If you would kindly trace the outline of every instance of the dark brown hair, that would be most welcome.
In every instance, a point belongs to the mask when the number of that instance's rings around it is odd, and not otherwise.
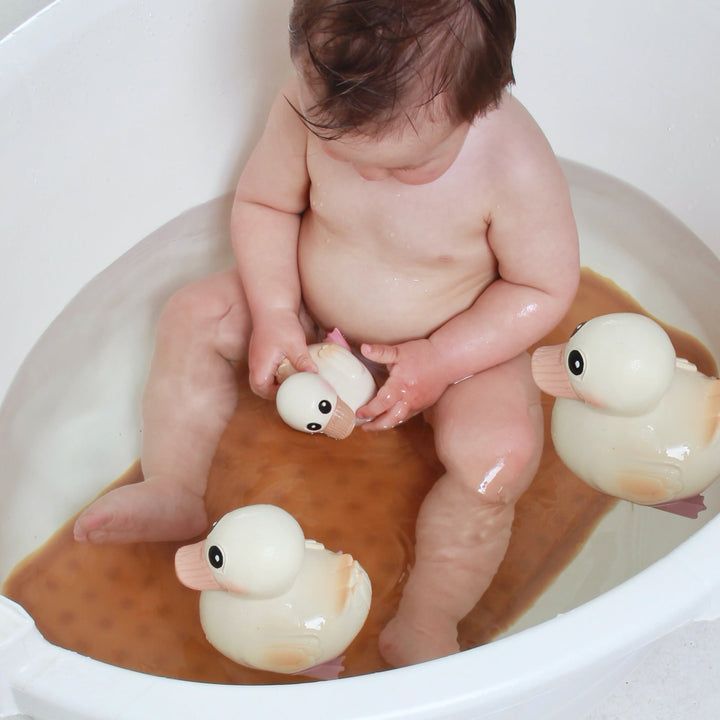
[[[356,130],[364,134],[383,135],[398,118],[405,116],[412,122],[413,114],[441,95],[444,110],[454,122],[471,122],[499,102],[503,89],[514,80],[511,59],[515,38],[515,9],[513,0],[294,0],[290,18],[290,46],[292,59],[311,88],[315,104],[300,114],[310,129],[324,137],[337,137]]]

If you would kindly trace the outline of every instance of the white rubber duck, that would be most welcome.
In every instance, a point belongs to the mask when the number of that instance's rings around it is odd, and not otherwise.
[[[371,599],[371,583],[363,568],[348,554],[333,553],[317,542],[305,539],[299,524],[289,513],[274,505],[250,505],[230,512],[219,520],[204,541],[179,548],[174,559],[177,578],[189,588],[200,590],[200,620],[207,639],[216,649],[237,663],[253,668],[288,674],[299,673],[319,678],[337,677],[342,666],[330,662],[341,656],[361,629],[368,615]]]
[[[691,362],[677,358],[669,337],[657,323],[647,317],[632,313],[618,313],[598,317],[580,325],[566,344],[538,348],[532,356],[532,371],[536,384],[545,392],[557,398],[552,411],[552,440],[560,458],[579,478],[602,492],[643,505],[652,505],[691,517],[705,507],[698,495],[720,475],[720,381],[703,375]]]
[[[318,373],[296,371],[287,359],[282,362],[275,376],[280,384],[276,397],[276,403],[279,414],[287,424],[297,430],[308,433],[322,433],[337,439],[342,439],[350,435],[359,422],[355,414],[358,408],[367,403],[377,393],[377,386],[370,371],[351,351],[338,331],[334,330],[324,342],[310,345],[308,350],[318,369]]]

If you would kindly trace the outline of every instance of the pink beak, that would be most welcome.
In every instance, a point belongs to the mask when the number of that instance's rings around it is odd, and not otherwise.
[[[581,399],[571,385],[565,363],[565,352],[566,344],[544,346],[536,349],[532,356],[531,368],[534,381],[541,390],[549,395],[556,397],[574,399]]]
[[[184,546],[178,549],[175,556],[175,572],[180,582],[187,587],[196,590],[221,590],[225,589],[217,582],[209,567],[205,555],[205,540],[190,545]]]

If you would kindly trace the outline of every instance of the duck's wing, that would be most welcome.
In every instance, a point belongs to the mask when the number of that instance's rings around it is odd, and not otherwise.
[[[708,444],[720,441],[720,379],[708,379],[705,392],[706,408],[705,416],[706,438]]]
[[[302,587],[296,588],[296,592],[304,594],[303,602],[307,604],[316,603],[318,608],[322,606],[329,617],[340,617],[347,613],[359,617],[363,615],[361,625],[370,606],[372,591],[370,580],[367,574],[361,566],[350,554],[329,551],[321,544],[311,540],[306,540],[306,557],[303,571],[307,580]]]
[[[319,345],[317,352],[317,358],[320,365],[320,372],[334,372],[351,377],[361,372],[362,362],[349,348],[335,343],[323,343]]]
[[[681,393],[685,395],[687,404],[681,411],[697,419],[699,423],[700,442],[705,446],[720,441],[720,379],[709,377],[698,371],[697,366],[684,359],[676,358],[676,368],[680,373],[675,377],[683,381],[680,385]]]
[[[627,457],[610,476],[612,480],[602,489],[608,493],[635,503],[645,505],[656,505],[667,501],[676,496],[683,486],[681,469],[676,463],[668,459],[659,460],[655,457],[644,457],[636,453]]]
[[[351,409],[353,413],[372,398],[377,390],[375,381],[371,373],[364,363],[349,350],[337,344],[324,344],[319,347],[316,361],[320,375],[331,385],[342,399]]]
[[[369,607],[371,591],[369,578],[358,562],[350,554],[338,554],[334,560],[332,571],[332,585],[335,602],[335,612],[340,615],[351,606],[357,608],[365,605]]]
[[[682,487],[681,476],[681,469],[670,461],[655,461],[637,465],[631,469],[627,468],[619,473],[617,479],[619,491],[618,496],[635,503],[650,506],[674,514],[693,519],[697,518],[700,512],[706,509],[702,494],[698,494],[688,497],[670,500],[664,498],[674,497]]]
[[[252,664],[264,669],[286,674],[292,674],[301,673],[310,668],[315,666],[321,658],[322,650],[320,641],[314,633],[301,633],[293,634],[281,632],[275,635],[268,631],[263,633],[262,648],[258,648],[257,656],[251,659]]]

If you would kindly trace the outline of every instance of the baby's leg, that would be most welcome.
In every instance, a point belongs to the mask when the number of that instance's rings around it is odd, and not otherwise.
[[[155,350],[143,399],[143,430],[142,465],[145,481],[118,488],[102,496],[83,512],[75,523],[75,539],[95,542],[125,542],[185,539],[197,535],[207,528],[204,496],[209,468],[221,435],[234,412],[238,394],[233,362],[245,359],[251,319],[237,272],[233,269],[195,282],[174,295],[163,310],[158,325]]]
[[[529,358],[526,354],[450,387],[428,415],[434,429],[437,453],[446,471],[429,492],[420,509],[416,530],[416,557],[396,615],[380,635],[380,649],[386,660],[395,666],[411,664],[458,651],[457,624],[474,607],[489,585],[505,554],[510,536],[515,504],[535,476],[542,450],[543,421],[539,392],[531,379]]]

